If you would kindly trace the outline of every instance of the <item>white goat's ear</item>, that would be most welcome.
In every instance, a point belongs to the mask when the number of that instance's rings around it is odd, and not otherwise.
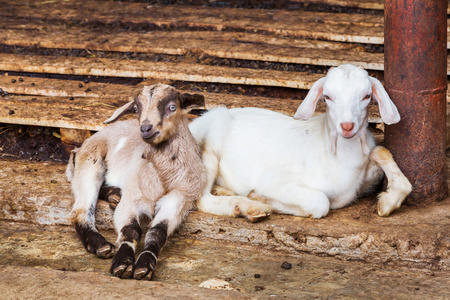
[[[394,124],[400,122],[400,116],[398,112],[397,108],[390,98],[386,91],[379,80],[373,77],[368,76],[372,86],[372,93],[378,103],[380,114],[382,119],[385,124]]]
[[[104,121],[104,124],[107,124],[117,120],[119,118],[125,114],[135,112],[135,103],[136,102],[132,101],[130,102],[129,102],[115,111],[111,117]]]
[[[305,120],[309,119],[314,113],[318,101],[321,97],[323,92],[323,85],[325,80],[325,76],[315,82],[305,98],[297,110],[294,116],[294,119],[298,119]]]
[[[205,98],[203,95],[199,94],[194,94],[184,93],[179,95],[180,105],[183,110],[188,110],[196,108],[205,106]]]

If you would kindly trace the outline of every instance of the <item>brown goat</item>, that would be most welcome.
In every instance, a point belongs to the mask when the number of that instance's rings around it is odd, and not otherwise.
[[[173,87],[159,84],[145,87],[135,99],[119,109],[105,123],[114,121],[127,112],[137,111],[138,120],[121,121],[108,126],[85,141],[81,147],[73,151],[66,172],[68,180],[72,182],[72,190],[75,200],[70,219],[74,224],[79,237],[88,251],[102,258],[114,257],[110,270],[112,274],[121,278],[150,279],[157,262],[157,258],[168,237],[180,224],[201,195],[206,183],[206,171],[201,161],[199,149],[189,131],[187,111],[193,107],[204,105],[204,97],[200,95],[180,94]],[[114,256],[115,247],[98,232],[95,226],[95,209],[100,188],[104,184],[121,188],[122,196],[114,215],[114,222],[118,237],[117,243],[118,249]],[[148,227],[143,251],[135,261],[135,249],[140,240],[143,226]]]

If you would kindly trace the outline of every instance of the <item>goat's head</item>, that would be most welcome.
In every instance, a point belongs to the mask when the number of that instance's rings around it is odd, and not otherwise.
[[[324,99],[327,105],[327,110],[328,118],[336,133],[347,139],[354,137],[360,130],[368,125],[368,106],[371,98],[375,98],[378,103],[381,116],[383,121],[387,124],[393,124],[400,121],[400,116],[396,107],[381,84],[379,80],[368,75],[367,71],[362,68],[347,64],[335,68],[331,68],[326,76],[316,81],[295,114],[294,119],[308,120],[313,114],[318,100]]]
[[[115,111],[113,115],[103,123],[110,123],[116,120],[121,116],[127,113],[133,112],[137,112],[137,116],[139,121],[141,136],[145,141],[155,145],[170,139],[176,133],[178,125],[182,121],[186,112],[193,108],[204,106],[205,102],[204,96],[199,94],[192,94],[184,93],[180,94],[176,89],[168,85],[160,84],[149,86],[145,86],[137,96],[130,102]]]

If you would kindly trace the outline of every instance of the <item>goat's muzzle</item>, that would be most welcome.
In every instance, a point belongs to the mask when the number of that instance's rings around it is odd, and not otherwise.
[[[144,121],[140,126],[141,136],[144,140],[149,141],[153,140],[160,132],[159,131],[155,131],[152,124],[151,125],[148,121]]]
[[[353,132],[353,131],[355,124],[356,123],[350,122],[344,122],[340,124],[340,126],[342,130],[342,135],[343,137],[348,139],[353,137],[354,136],[356,132]]]

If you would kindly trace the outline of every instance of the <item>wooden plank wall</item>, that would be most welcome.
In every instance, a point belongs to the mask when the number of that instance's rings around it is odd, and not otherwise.
[[[162,82],[176,84],[178,88],[204,93],[207,100],[207,109],[222,105],[229,107],[241,107],[250,106],[266,108],[292,115],[315,80],[322,77],[328,67],[350,62],[362,66],[381,79],[384,61],[382,50],[383,38],[383,19],[382,8],[382,0],[308,0],[304,2],[356,7],[373,10],[365,13],[333,13],[283,9],[243,9],[171,5],[150,5],[143,3],[85,0],[43,1],[39,0],[19,1],[3,1],[0,13],[0,122],[9,123],[93,130],[98,130],[103,127],[102,121],[138,91],[141,85]],[[381,122],[376,104],[370,106],[370,122]],[[255,92],[248,94],[248,87],[257,87]],[[323,112],[323,104],[317,112]]]

